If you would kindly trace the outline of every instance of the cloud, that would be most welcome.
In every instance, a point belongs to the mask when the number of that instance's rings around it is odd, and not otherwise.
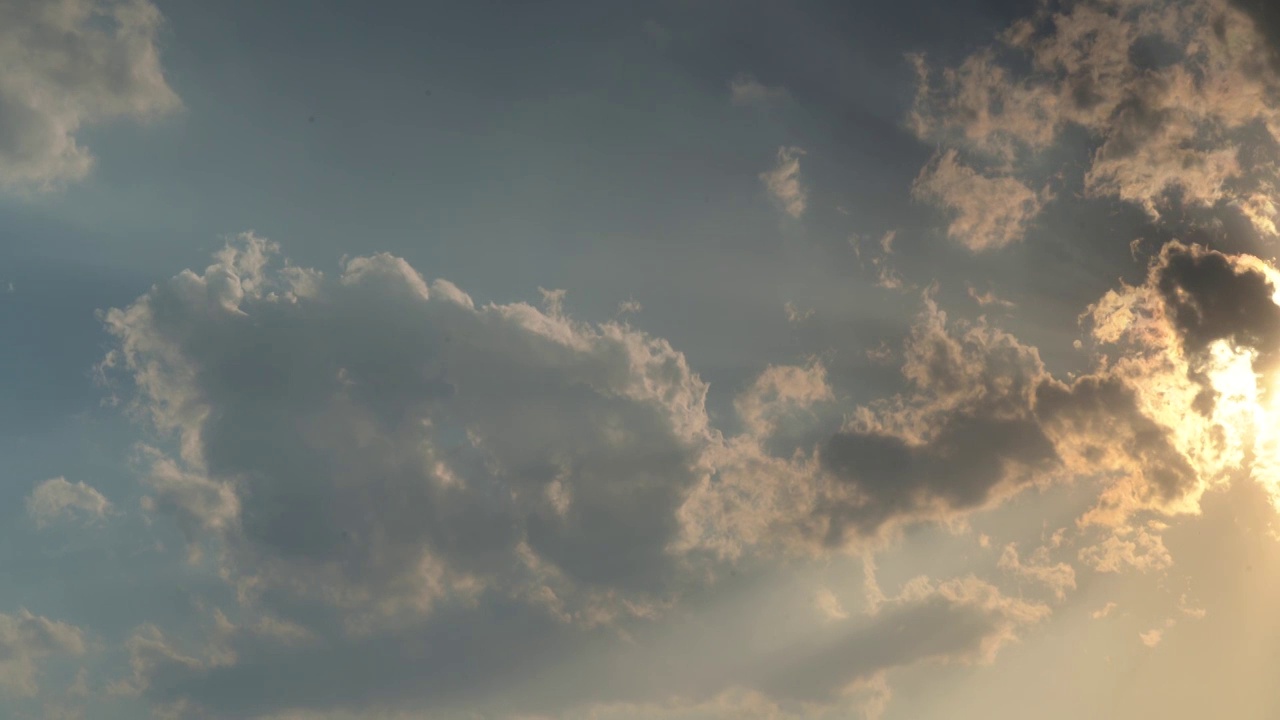
[[[158,428],[177,434],[178,456],[150,449],[150,484],[162,506],[192,531],[210,531],[228,544],[226,562],[247,581],[324,591],[330,602],[376,614],[426,611],[435,599],[485,586],[511,561],[527,566],[533,585],[537,574],[604,589],[618,585],[652,588],[674,528],[673,512],[682,488],[695,480],[696,451],[709,432],[703,402],[706,386],[669,345],[617,324],[589,327],[524,304],[479,306],[446,280],[429,284],[402,260],[386,255],[350,259],[336,278],[289,266],[273,267],[275,246],[248,234],[201,274],[187,271],[105,319],[120,348],[108,359],[137,384],[139,401]]]
[[[1050,379],[1036,351],[986,323],[952,323],[927,293],[923,309],[903,348],[902,370],[910,391],[860,406],[852,414],[830,413],[824,406],[832,396],[823,366],[771,368],[736,401],[746,432],[713,449],[709,461],[715,475],[697,484],[680,510],[685,535],[681,547],[698,548],[731,559],[757,548],[767,554],[776,546],[802,553],[860,549],[912,523],[948,520],[995,505],[1032,484],[1050,481],[1061,468],[1056,447],[1036,411],[1036,394]],[[785,427],[786,442],[778,441]]]
[[[1098,500],[1077,522],[1101,528],[1102,537],[1081,552],[1080,560],[1097,570],[1162,569],[1171,562],[1155,524],[1139,519],[1145,513],[1167,516],[1198,513],[1202,494],[1249,473],[1280,498],[1271,468],[1280,467],[1280,443],[1265,383],[1256,373],[1270,367],[1277,338],[1276,271],[1257,258],[1171,243],[1153,260],[1145,282],[1109,292],[1083,316],[1098,351],[1094,371],[1062,381],[1050,375],[1034,348],[986,322],[951,321],[927,291],[923,309],[901,351],[906,392],[860,406],[830,433],[825,372],[788,370],[812,392],[771,395],[764,384],[748,390],[737,404],[749,430],[713,450],[714,479],[698,483],[681,509],[685,544],[729,558],[782,546],[801,553],[860,549],[914,523],[953,520],[995,506],[1027,488],[1072,480],[1096,482]],[[1031,560],[1037,568],[1006,552],[1007,570],[1036,575],[1065,591],[1069,566]],[[788,418],[783,424],[749,420],[770,414]],[[775,436],[785,425],[790,440],[780,444]]]
[[[1223,0],[1186,0],[1172,3],[1138,0],[1122,3],[1077,2],[1014,23],[1002,36],[1001,46],[981,49],[955,67],[937,71],[921,56],[912,57],[918,74],[917,99],[908,121],[920,139],[943,146],[945,154],[962,153],[967,162],[1006,178],[1011,174],[1042,171],[1049,150],[1078,143],[1073,132],[1082,131],[1091,152],[1079,189],[1091,197],[1114,197],[1140,206],[1154,219],[1177,203],[1208,208],[1224,201],[1241,209],[1260,233],[1275,235],[1276,210],[1266,197],[1276,182],[1276,140],[1280,138],[1280,65],[1261,61],[1276,54],[1264,35],[1274,28],[1274,13],[1249,0],[1242,3],[1254,16]]]
[[[349,259],[335,276],[290,265],[271,242],[245,233],[202,272],[185,271],[104,318],[117,346],[102,364],[105,378],[134,385],[133,404],[159,433],[156,443],[138,450],[150,510],[177,521],[192,545],[210,549],[238,599],[198,649],[146,625],[129,640],[130,670],[115,689],[143,695],[157,707],[221,717],[256,717],[284,709],[367,708],[374,697],[385,710],[474,702],[582,645],[659,622],[684,587],[704,581],[705,570],[751,550],[813,541],[795,528],[812,524],[809,494],[825,482],[813,449],[829,428],[832,393],[822,364],[771,367],[734,404],[745,431],[728,439],[710,426],[704,404],[707,387],[668,343],[619,324],[585,325],[567,317],[553,292],[544,311],[522,303],[480,306],[447,280],[427,281],[404,261],[387,255]],[[884,669],[930,660],[985,662],[1023,626],[1045,616],[1042,606],[1005,597],[989,584],[969,578],[937,583],[923,580],[876,604],[876,616],[856,619],[830,596],[823,605],[832,622],[851,623],[800,663],[806,672],[765,665],[726,674],[718,688],[752,687],[776,703],[835,702],[842,687],[867,695]],[[746,511],[721,495],[727,490],[763,493],[772,512],[751,526]],[[890,479],[875,478],[882,520],[905,511]],[[268,668],[288,668],[269,689],[249,680]],[[602,690],[585,688],[570,700],[610,702]],[[937,371],[918,356],[912,374]],[[950,392],[971,393],[958,378]]]
[[[918,199],[939,205],[949,211],[952,217],[947,230],[948,237],[974,252],[1000,249],[1024,238],[1030,223],[1039,213],[1043,206],[1042,198],[1020,181],[1010,176],[988,177],[961,163],[954,149],[940,155],[921,171],[912,188],[913,195]]]
[[[815,650],[767,672],[762,684],[773,697],[809,702],[834,698],[887,669],[928,661],[990,664],[1003,646],[1016,640],[1018,631],[1049,616],[1048,606],[1005,596],[995,587],[971,576],[940,582],[920,577],[908,583],[900,594],[879,604],[870,623],[848,623],[845,631],[834,630]]]
[[[677,506],[701,475],[702,451],[712,439],[704,406],[706,386],[667,343],[613,322],[593,327],[569,320],[554,301],[543,311],[522,303],[480,306],[448,281],[427,282],[403,260],[385,255],[349,259],[335,277],[280,262],[276,245],[246,233],[201,273],[186,271],[104,318],[117,346],[104,363],[105,376],[135,385],[135,405],[171,443],[141,449],[151,507],[177,520],[192,544],[213,543],[220,566],[254,613],[266,613],[327,637],[366,637],[370,649],[394,627],[426,627],[437,614],[484,617],[490,611],[527,619],[533,628],[590,627],[651,616],[664,606],[680,560],[667,549],[677,537]]]
[[[38,672],[38,663],[46,658],[63,655],[78,656],[85,654],[85,645],[80,629],[72,625],[35,615],[24,609],[13,615],[0,613],[0,696],[31,697],[39,693]]]
[[[876,285],[882,288],[901,291],[905,286],[903,279],[890,262],[897,236],[897,230],[890,230],[874,241],[870,238],[858,235],[852,236],[849,241],[855,255],[863,266],[869,261],[871,268],[875,271]]]
[[[785,88],[778,86],[767,86],[761,83],[749,74],[743,73],[734,77],[729,84],[732,103],[736,105],[767,105],[776,103],[787,99],[789,95]]]
[[[447,280],[428,281],[400,258],[378,255],[347,260],[335,276],[289,264],[274,244],[246,233],[201,272],[185,271],[104,318],[116,345],[103,366],[105,377],[134,385],[133,403],[161,433],[139,456],[151,509],[175,519],[192,545],[209,548],[238,597],[231,619],[203,652],[185,651],[159,631],[139,631],[130,686],[160,705],[185,702],[219,717],[253,717],[284,708],[360,707],[370,697],[384,698],[387,709],[475,701],[582,646],[663,622],[683,593],[748,560],[867,551],[912,523],[955,521],[1034,487],[1075,478],[1097,483],[1098,504],[1077,520],[1104,533],[1078,560],[1100,572],[1168,567],[1159,525],[1136,516],[1196,512],[1201,494],[1240,469],[1244,439],[1225,435],[1238,401],[1221,373],[1266,361],[1273,271],[1259,259],[1173,243],[1154,259],[1145,282],[1109,292],[1084,315],[1094,343],[1113,352],[1088,374],[1061,381],[1048,372],[1035,349],[986,321],[951,320],[929,293],[901,352],[905,391],[843,412],[824,364],[767,367],[733,402],[741,430],[731,436],[712,426],[704,404],[707,386],[669,344],[620,323],[584,324],[565,316],[562,292],[545,292],[543,310],[523,303],[479,305]],[[825,597],[814,599],[839,629],[786,665],[727,672],[708,693],[748,687],[778,704],[840,701],[842,689],[872,683],[887,669],[937,659],[980,663],[1049,611],[1043,605],[1007,597],[984,580],[919,581],[891,599],[877,593],[866,618]],[[998,565],[1062,598],[1075,584],[1075,568],[1049,558],[1056,541],[1024,557],[1008,545]],[[250,679],[267,667],[292,668],[276,687],[254,690]],[[633,702],[588,689],[552,704]],[[430,657],[408,660],[409,647],[436,647]],[[465,669],[447,669],[459,652],[473,659]],[[449,628],[488,628],[463,638]],[[338,678],[316,692],[314,677]],[[343,675],[354,662],[368,672]]]
[[[1254,28],[1266,41],[1266,56],[1274,70],[1280,73],[1280,10],[1272,3],[1262,0],[1230,0],[1230,5],[1242,11],[1253,20]]]
[[[826,588],[821,588],[815,595],[815,605],[825,618],[832,620],[843,620],[848,618],[848,614],[834,593],[830,590]]]
[[[928,299],[904,349],[903,373],[913,389],[911,393],[861,407],[845,428],[824,442],[820,450],[821,465],[830,481],[825,498],[814,508],[827,532],[826,543],[842,544],[853,538],[871,536],[902,521],[938,518],[987,506],[1004,498],[1054,466],[1055,450],[1032,411],[1032,394],[1046,376],[1037,352],[1003,332],[982,323],[950,334],[946,314]]]
[[[1096,620],[1108,617],[1118,606],[1116,602],[1107,602],[1104,606],[1096,610],[1091,613],[1091,618]]]
[[[1230,255],[1172,241],[1152,261],[1145,283],[1109,292],[1086,313],[1095,341],[1119,356],[1109,371],[1113,378],[1124,382],[1153,425],[1133,437],[1148,448],[1134,448],[1148,458],[1157,454],[1170,458],[1146,485],[1161,491],[1146,497],[1132,485],[1120,484],[1113,495],[1104,497],[1098,512],[1105,516],[1107,504],[1122,506],[1162,504],[1170,511],[1196,512],[1198,497],[1208,489],[1225,486],[1237,475],[1251,475],[1276,498],[1278,490],[1271,479],[1280,451],[1265,373],[1274,368],[1280,318],[1275,298],[1280,276],[1270,264],[1247,254]]]
[[[784,302],[784,313],[789,324],[794,326],[803,324],[814,316],[815,312],[814,308],[801,309],[790,301]]]
[[[807,206],[807,189],[802,185],[800,177],[800,157],[806,153],[800,147],[779,147],[777,154],[777,165],[771,170],[758,175],[770,194],[784,211],[790,216],[797,219],[802,216]]]
[[[980,292],[971,285],[967,287],[968,296],[982,308],[986,308],[993,307],[1005,310],[1012,310],[1016,308],[1016,304],[1000,297],[991,290],[984,292]]]
[[[1025,561],[1020,557],[1015,544],[1009,543],[1004,549],[998,563],[998,567],[1026,579],[1042,584],[1053,593],[1056,599],[1063,600],[1067,591],[1076,589],[1076,578],[1074,568],[1064,562],[1054,563],[1049,559],[1049,548],[1044,546],[1038,548]]]
[[[41,528],[58,518],[78,514],[95,518],[103,518],[111,508],[111,503],[98,491],[83,482],[71,483],[61,476],[43,481],[38,484],[26,498],[27,515]]]
[[[1117,573],[1127,568],[1131,568],[1143,572],[1164,570],[1172,566],[1173,558],[1165,546],[1161,536],[1151,532],[1145,526],[1134,529],[1122,528],[1099,544],[1082,549],[1079,554],[1079,559],[1098,572]]]
[[[0,78],[0,188],[45,189],[86,177],[93,164],[92,153],[78,142],[77,133],[82,127],[117,118],[147,120],[178,108],[179,100],[164,78],[155,37],[162,21],[158,9],[148,0],[15,0],[0,5],[0,63],[6,70]]]
[[[1139,638],[1144,645],[1149,648],[1154,648],[1159,645],[1163,638],[1164,629],[1160,628],[1155,628],[1139,634]]]

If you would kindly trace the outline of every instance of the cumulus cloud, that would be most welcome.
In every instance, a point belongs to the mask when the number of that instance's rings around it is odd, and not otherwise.
[[[903,373],[910,391],[858,407],[834,434],[821,406],[831,394],[823,367],[772,369],[736,403],[749,431],[716,448],[710,462],[716,475],[697,484],[681,509],[686,544],[735,558],[754,546],[784,546],[798,552],[856,549],[914,522],[945,520],[991,506],[1036,483],[1049,481],[1060,468],[1056,447],[1035,407],[1037,391],[1051,380],[1035,350],[985,323],[952,323],[927,293],[925,306],[903,348]],[[780,445],[775,438],[780,424],[767,422],[768,417],[786,417],[791,441]]]
[[[777,164],[773,169],[760,174],[759,178],[773,198],[788,215],[794,218],[800,218],[806,210],[808,191],[802,184],[800,174],[800,158],[806,152],[797,146],[779,148],[777,155]]]
[[[1134,518],[1198,513],[1202,494],[1250,473],[1276,498],[1280,448],[1263,371],[1271,367],[1277,338],[1276,271],[1260,259],[1171,242],[1153,261],[1144,283],[1108,292],[1083,315],[1099,354],[1093,371],[1064,381],[1050,375],[1034,348],[986,322],[951,321],[930,295],[902,349],[902,370],[908,391],[857,407],[837,432],[824,434],[821,407],[830,394],[824,371],[794,369],[781,374],[807,390],[780,394],[768,392],[768,383],[748,390],[738,403],[742,417],[786,416],[791,440],[778,444],[776,423],[748,422],[748,433],[727,440],[711,461],[715,478],[698,483],[681,510],[687,544],[733,558],[755,546],[785,546],[799,552],[860,548],[914,522],[947,521],[996,505],[1026,488],[1077,478],[1097,484],[1097,501],[1078,521],[1082,527],[1098,526],[1103,536],[1080,552],[1080,561],[1097,570],[1162,569],[1172,562],[1160,539],[1160,523]],[[1065,592],[1070,567],[1005,553],[1006,570],[1038,577]]]
[[[1263,35],[1270,12],[1245,1],[1255,18],[1225,0],[1137,1],[1120,3],[1074,2],[1018,22],[1003,33],[1001,46],[982,49],[955,67],[935,71],[922,56],[913,57],[919,78],[917,100],[908,122],[920,138],[943,145],[947,153],[962,153],[968,161],[1003,177],[1041,167],[1047,150],[1067,141],[1068,130],[1082,130],[1093,150],[1080,187],[1087,195],[1112,197],[1137,204],[1155,219],[1174,202],[1204,207],[1226,202],[1240,208],[1260,232],[1275,234],[1275,208],[1266,195],[1275,184],[1276,139],[1280,137],[1280,79],[1276,65],[1264,62],[1276,52]]]
[[[561,597],[577,588],[655,588],[675,526],[673,511],[682,489],[696,479],[696,448],[709,433],[703,403],[706,386],[668,344],[613,323],[591,328],[524,304],[480,306],[445,280],[429,284],[404,261],[385,255],[350,259],[336,278],[291,266],[273,267],[275,246],[248,234],[201,274],[187,271],[105,319],[120,348],[107,361],[132,378],[155,425],[176,437],[176,455],[148,448],[153,467],[148,479],[158,505],[176,516],[190,533],[210,532],[226,543],[226,563],[247,586],[320,594],[334,604],[377,617],[427,612],[437,600],[469,595],[495,582],[511,562],[524,568],[524,590]]]
[[[828,542],[840,545],[854,538],[872,536],[902,521],[940,517],[989,505],[1025,486],[1051,467],[1056,453],[1032,412],[1032,393],[1046,375],[1037,352],[1001,331],[981,323],[951,334],[946,314],[930,298],[904,348],[903,373],[913,392],[861,407],[845,428],[823,443],[818,456],[829,482],[824,500],[815,507]]]
[[[158,9],[148,0],[15,0],[0,5],[0,64],[6,68],[0,80],[0,188],[44,189],[85,177],[93,165],[93,154],[78,142],[77,133],[82,127],[117,118],[148,120],[177,108],[180,102],[163,77],[156,38],[162,20]]]
[[[59,518],[79,514],[92,518],[101,518],[110,510],[111,504],[100,492],[83,482],[71,483],[61,476],[43,481],[38,484],[27,497],[26,504],[27,514],[40,528]]]
[[[46,658],[63,655],[70,656],[83,655],[86,649],[80,629],[72,625],[35,615],[24,609],[13,615],[0,613],[0,697],[6,694],[15,697],[31,697],[39,692],[39,663]]]
[[[988,323],[951,320],[929,293],[901,352],[905,391],[844,413],[822,363],[767,368],[734,401],[740,432],[729,436],[712,426],[705,407],[706,385],[670,345],[623,324],[581,324],[565,315],[560,292],[547,292],[543,310],[523,303],[479,305],[447,280],[428,281],[404,261],[386,254],[349,259],[335,276],[290,265],[268,241],[246,233],[201,272],[186,271],[104,318],[117,346],[103,364],[104,376],[135,385],[134,402],[162,435],[140,451],[149,508],[174,518],[193,544],[215,548],[222,573],[238,592],[237,615],[206,653],[183,652],[151,629],[138,635],[132,687],[159,703],[191,702],[217,716],[254,717],[270,706],[308,710],[365,696],[477,698],[533,667],[536,658],[510,649],[540,647],[543,661],[605,632],[629,633],[665,618],[681,592],[748,558],[866,550],[911,523],[956,520],[1033,487],[1072,478],[1097,483],[1100,500],[1078,522],[1104,533],[1077,558],[1099,572],[1164,569],[1171,563],[1157,523],[1134,516],[1196,512],[1200,495],[1240,470],[1246,435],[1232,436],[1241,389],[1221,378],[1254,379],[1273,334],[1274,270],[1258,259],[1173,243],[1154,259],[1145,282],[1108,293],[1084,315],[1094,342],[1114,352],[1089,374],[1062,381],[1049,374],[1035,349]],[[832,702],[894,667],[940,658],[981,661],[1049,611],[1045,606],[1009,598],[984,580],[920,581],[892,599],[876,593],[866,618],[824,594],[813,601],[841,631],[791,665],[727,674],[716,688],[752,687],[773,702]],[[1050,557],[1057,540],[1025,556],[1007,545],[998,566],[1062,599],[1075,585],[1075,568]],[[227,693],[267,666],[294,668],[272,692]],[[372,670],[315,695],[307,678],[335,673],[356,658]],[[440,653],[418,663],[404,661],[406,638]],[[444,668],[454,651],[475,659],[465,678]],[[464,640],[447,628],[484,626],[491,630]],[[901,628],[934,628],[902,637]]]
[[[204,648],[188,649],[156,627],[142,627],[130,641],[131,671],[116,687],[165,707],[250,718],[284,706],[302,711],[345,706],[359,697],[448,702],[474,698],[603,632],[631,632],[663,617],[683,585],[702,581],[704,562],[825,541],[824,521],[874,530],[899,515],[929,515],[936,505],[980,503],[981,490],[956,494],[934,485],[928,451],[911,482],[944,498],[930,503],[892,487],[901,478],[843,474],[852,457],[821,458],[816,449],[830,431],[832,394],[823,365],[769,367],[734,404],[744,432],[727,438],[708,424],[704,384],[670,345],[621,324],[578,324],[551,300],[544,311],[522,303],[479,305],[447,280],[428,281],[402,260],[386,255],[349,259],[335,276],[290,265],[271,242],[247,233],[222,251],[204,272],[185,271],[104,318],[117,346],[102,364],[105,378],[134,385],[133,403],[160,433],[157,443],[139,449],[148,508],[178,522],[192,544],[213,548],[222,574],[237,591],[236,612],[221,616]],[[832,622],[847,623],[834,642],[808,653],[804,673],[767,665],[726,675],[720,688],[752,687],[777,702],[827,702],[883,684],[883,670],[932,659],[985,662],[1022,627],[1048,613],[1042,606],[1006,597],[988,583],[969,578],[935,583],[922,580],[875,604],[875,616],[854,618],[832,595],[816,600]],[[946,389],[937,413],[979,401],[967,378],[950,377],[926,356],[954,351],[921,334],[907,372]],[[906,431],[918,409],[890,406],[868,432]],[[266,667],[291,668],[269,692],[247,681]],[[405,640],[437,652],[407,661]],[[473,659],[463,675],[447,669],[459,652]],[[1009,362],[1033,361],[1034,355],[1009,344]],[[345,677],[316,693],[313,677]],[[845,504],[821,512],[815,501],[835,497]],[[460,627],[489,629],[462,639],[450,629]],[[1025,398],[1028,389],[1002,387],[999,394]],[[981,342],[1008,343],[984,328]],[[338,673],[356,662],[371,673]],[[974,465],[976,475],[1003,471]]]
[[[223,570],[253,609],[323,634],[379,639],[388,628],[417,626],[436,613],[483,613],[522,604],[533,626],[567,624],[586,627],[651,616],[663,606],[677,559],[669,550],[678,529],[676,507],[701,474],[702,450],[712,439],[704,407],[705,385],[667,343],[613,322],[593,327],[574,322],[552,301],[545,311],[522,303],[480,306],[447,280],[428,282],[403,260],[385,255],[349,259],[336,277],[282,263],[275,245],[248,233],[220,254],[203,273],[187,271],[104,318],[118,345],[103,364],[104,375],[136,386],[136,404],[173,445],[142,448],[151,508],[176,518],[191,542],[214,541]],[[212,668],[184,663],[192,672],[212,673]]]

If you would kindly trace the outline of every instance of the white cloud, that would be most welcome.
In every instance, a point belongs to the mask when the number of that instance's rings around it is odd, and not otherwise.
[[[777,154],[777,164],[773,169],[760,174],[760,178],[770,194],[784,211],[793,218],[800,218],[807,208],[807,189],[802,185],[800,175],[800,157],[806,153],[800,147],[779,147]]]
[[[1091,613],[1091,618],[1096,620],[1105,618],[1111,615],[1118,606],[1114,601],[1109,601],[1102,607],[1096,610]]]
[[[43,189],[85,177],[93,165],[93,155],[77,141],[77,133],[82,127],[120,117],[147,120],[179,107],[179,101],[162,74],[156,36],[162,17],[150,0],[10,0],[0,5],[0,66],[6,68],[0,76],[0,188]]]
[[[83,482],[71,483],[61,476],[40,482],[26,498],[26,509],[28,515],[40,528],[61,517],[74,515],[78,513],[91,518],[103,518],[111,508],[111,504],[100,492]]]

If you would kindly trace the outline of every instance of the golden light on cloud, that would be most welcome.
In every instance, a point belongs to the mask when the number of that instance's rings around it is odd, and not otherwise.
[[[1277,396],[1277,373],[1262,373],[1256,369],[1258,352],[1248,348],[1235,348],[1225,341],[1219,341],[1210,348],[1210,361],[1204,371],[1216,396],[1211,422],[1214,430],[1220,434],[1220,462],[1226,467],[1242,467],[1266,490],[1276,508],[1280,513],[1280,400]],[[1192,421],[1189,425],[1197,428],[1200,424]]]

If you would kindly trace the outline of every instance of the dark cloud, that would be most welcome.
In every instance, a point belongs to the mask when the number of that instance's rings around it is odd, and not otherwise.
[[[146,654],[145,690],[149,699],[160,705],[185,702],[212,718],[247,718],[293,711],[366,713],[410,708],[432,712],[490,706],[503,688],[530,679],[538,669],[564,660],[566,653],[589,635],[568,630],[546,614],[524,603],[491,599],[474,608],[456,607],[443,609],[436,618],[397,631],[358,638],[324,637],[293,644],[273,642],[246,629],[238,629],[225,645],[237,657],[235,662],[194,662],[160,646],[139,646],[133,655]],[[594,697],[596,693],[584,688],[577,697]]]
[[[1266,60],[1270,62],[1275,71],[1280,72],[1280,6],[1270,0],[1229,0],[1229,4],[1247,14],[1253,21],[1258,31],[1267,41]]]
[[[1274,302],[1277,286],[1258,266],[1251,267],[1230,256],[1198,246],[1169,243],[1162,251],[1154,270],[1154,282],[1162,297],[1171,319],[1188,352],[1194,355],[1203,354],[1215,341],[1226,340],[1234,346],[1258,351],[1263,364],[1272,364],[1280,347],[1280,307]]]
[[[1013,468],[1047,470],[1057,455],[1034,418],[1002,419],[962,413],[943,419],[925,444],[912,446],[899,437],[860,433],[838,433],[827,442],[821,453],[824,468],[842,481],[853,483],[861,501],[854,507],[835,511],[836,520],[853,525],[862,535],[873,535],[888,521],[943,509],[954,512],[980,508],[991,502],[998,489],[1008,492],[1016,489]],[[1032,471],[1020,476],[1023,483],[1036,477]]]
[[[946,326],[946,317],[930,300],[905,349],[906,359],[903,371],[913,388],[910,396],[878,405],[856,425],[831,437],[820,449],[822,468],[838,483],[851,487],[852,494],[832,493],[838,500],[819,512],[831,514],[828,542],[843,543],[850,528],[858,535],[874,535],[889,522],[916,517],[933,517],[987,506],[1000,495],[1011,493],[1054,466],[1057,454],[1032,411],[1032,398],[1036,387],[1047,377],[1037,353],[1003,332],[981,325],[954,333]]]
[[[598,626],[649,613],[677,579],[676,558],[667,550],[680,528],[675,510],[696,477],[699,454],[710,439],[703,404],[706,387],[668,344],[619,325],[589,327],[524,304],[479,307],[447,281],[428,285],[406,262],[386,255],[348,260],[338,278],[280,264],[273,244],[248,235],[226,248],[204,273],[183,272],[105,319],[119,346],[104,366],[107,376],[129,379],[138,389],[136,401],[161,431],[174,433],[176,450],[144,449],[152,506],[176,518],[195,548],[212,539],[225,575],[247,599],[246,613],[266,612],[340,644],[389,642],[388,628],[425,627],[424,644],[443,629],[423,622],[441,608],[516,602],[548,625]],[[245,677],[240,666],[178,664],[210,677]],[[503,654],[495,650],[467,672],[486,678]],[[439,622],[483,625],[491,621],[461,613],[464,618]],[[293,701],[285,686],[279,702]]]
[[[1143,488],[1154,492],[1160,500],[1169,501],[1178,499],[1193,489],[1198,479],[1196,470],[1171,442],[1169,428],[1160,425],[1142,412],[1133,388],[1120,378],[1103,375],[1094,375],[1081,378],[1069,384],[1053,381],[1043,382],[1036,390],[1036,412],[1042,424],[1055,439],[1061,454],[1072,458],[1073,470],[1080,474],[1107,474],[1137,472],[1144,476]]]

